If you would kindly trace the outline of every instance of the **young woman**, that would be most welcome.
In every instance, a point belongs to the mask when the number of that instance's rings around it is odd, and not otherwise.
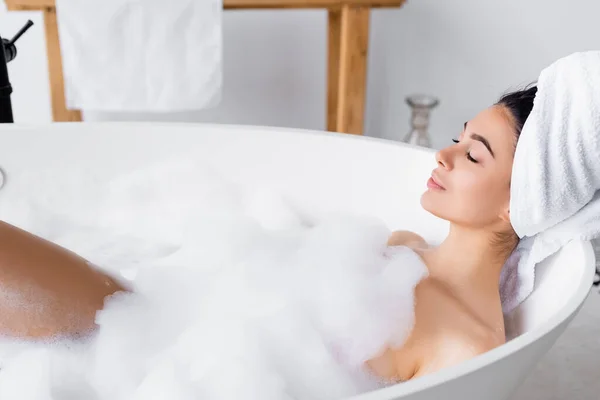
[[[496,105],[483,111],[467,123],[455,143],[436,153],[437,166],[420,201],[425,210],[451,223],[450,234],[440,246],[431,249],[419,235],[405,231],[395,232],[389,239],[389,246],[408,246],[421,256],[429,270],[429,276],[416,287],[416,321],[410,336],[401,348],[391,349],[368,363],[373,372],[389,380],[402,381],[427,374],[463,361],[500,345],[505,341],[502,310],[499,293],[499,279],[502,266],[519,241],[510,224],[509,207],[510,183],[514,151],[522,127],[533,106],[536,87],[504,96]],[[106,297],[118,291],[127,290],[122,284],[95,269],[85,260],[73,253],[6,223],[0,223],[0,334],[28,338],[45,338],[55,336],[81,336],[94,329],[95,313],[102,308]]]
[[[401,349],[389,349],[386,353],[370,362],[370,367],[376,374],[392,380],[406,380],[427,374],[466,360],[500,345],[505,341],[504,323],[499,291],[500,273],[505,262],[517,245],[519,240],[510,223],[509,206],[511,176],[514,152],[522,128],[533,107],[536,86],[503,96],[498,103],[480,113],[465,124],[462,132],[452,145],[436,153],[437,166],[427,184],[428,189],[421,197],[422,208],[451,223],[449,235],[440,246],[431,249],[420,236],[410,232],[395,232],[389,240],[389,245],[402,245],[410,247],[421,256],[429,270],[429,277],[420,282],[416,289],[415,325],[409,338]]]

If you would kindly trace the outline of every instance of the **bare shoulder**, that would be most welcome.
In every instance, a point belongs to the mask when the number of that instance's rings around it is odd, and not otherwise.
[[[388,240],[388,246],[405,246],[412,247],[412,246],[419,247],[423,247],[428,245],[424,238],[419,235],[415,233],[410,231],[401,230],[399,231],[394,231],[391,235]]]
[[[416,314],[417,324],[414,334],[418,337],[416,343],[420,343],[419,354],[419,365],[414,377],[425,375],[447,367],[453,366],[485,353],[501,345],[505,342],[504,332],[496,330],[477,317],[465,304],[450,294],[443,286],[439,285],[433,280],[428,280],[418,289]]]
[[[433,348],[435,348],[435,354],[427,354],[426,358],[421,359],[415,373],[411,378],[412,379],[433,373],[445,368],[455,366],[486,353],[503,344],[505,342],[499,339],[491,330],[487,331],[483,330],[477,333],[462,331],[464,332],[455,332],[455,335],[450,335],[446,337],[439,337],[433,341]]]
[[[383,378],[392,381],[405,381],[435,372],[458,364],[490,351],[504,343],[504,334],[495,331],[482,321],[466,306],[434,279],[426,278],[417,285],[415,292],[415,322],[409,335],[401,347],[389,350],[367,363],[372,371]]]

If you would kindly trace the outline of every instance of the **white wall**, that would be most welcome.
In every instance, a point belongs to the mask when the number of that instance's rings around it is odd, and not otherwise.
[[[386,36],[389,40],[383,80],[390,84],[376,93],[371,92],[369,100],[373,103],[380,102],[380,107],[369,109],[368,132],[395,139],[404,133],[408,116],[403,97],[411,91],[425,91],[439,96],[442,102],[433,116],[431,129],[436,147],[449,144],[451,138],[458,134],[464,122],[484,107],[495,102],[504,91],[536,80],[540,70],[555,60],[575,51],[600,50],[600,2],[592,0],[504,0],[500,1],[480,0],[409,0],[403,11],[385,21]]]
[[[433,115],[431,130],[436,148],[445,144],[459,132],[463,122],[496,100],[505,90],[534,81],[542,68],[556,59],[574,51],[600,49],[600,2],[588,0],[505,0],[501,1],[479,0],[411,0],[400,10],[377,10],[373,13],[369,65],[366,134],[397,140],[408,130],[408,108],[403,100],[408,93],[422,91],[440,96],[441,103]],[[274,125],[321,129],[325,126],[326,30],[326,13],[321,11],[270,11],[226,12],[224,18],[224,97],[221,105],[211,110],[170,115],[125,115],[86,113],[87,120],[120,119],[162,119]],[[37,25],[21,39],[18,58],[9,66],[15,93],[13,97],[15,119],[21,122],[45,122],[50,120],[44,40],[41,18],[38,13],[4,13],[0,14],[0,34],[10,36],[30,17]]]

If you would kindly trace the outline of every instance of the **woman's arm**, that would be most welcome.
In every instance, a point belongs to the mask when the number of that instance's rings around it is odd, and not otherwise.
[[[413,232],[407,231],[394,231],[388,240],[388,246],[396,246],[419,247],[426,247],[427,243],[424,238],[417,234]]]
[[[25,338],[45,338],[59,336],[78,336],[86,334],[94,328],[96,312],[102,308],[106,297],[116,292],[125,290],[119,282],[94,268],[84,259],[70,251],[0,220],[0,334]]]
[[[368,369],[377,376],[391,382],[401,382],[411,379],[415,374],[419,366],[419,354],[415,351],[415,347],[412,343],[413,335],[411,334],[401,349],[387,349],[376,357],[370,360],[366,364]],[[409,231],[395,231],[389,238],[387,244],[389,246],[426,247],[427,243],[421,236]]]

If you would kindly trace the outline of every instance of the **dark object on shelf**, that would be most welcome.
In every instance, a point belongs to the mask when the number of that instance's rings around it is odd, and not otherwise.
[[[13,118],[11,98],[10,97],[12,93],[12,87],[9,80],[7,64],[17,56],[17,50],[15,44],[15,42],[34,24],[30,19],[21,30],[10,40],[5,39],[0,37],[0,41],[2,45],[2,51],[0,51],[0,123],[10,123],[14,122]]]

